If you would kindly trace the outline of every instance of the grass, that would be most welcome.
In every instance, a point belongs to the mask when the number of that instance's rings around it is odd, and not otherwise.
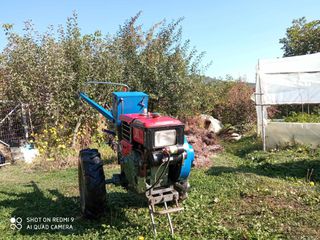
[[[320,153],[303,147],[297,147],[284,150],[265,153],[259,150],[260,146],[254,138],[250,137],[233,144],[225,143],[225,151],[213,159],[213,166],[209,169],[193,169],[190,181],[192,188],[188,198],[183,204],[186,210],[177,214],[171,214],[175,229],[175,239],[320,239]],[[133,194],[125,191],[119,187],[108,186],[108,200],[110,208],[109,214],[99,221],[89,221],[81,218],[79,206],[77,178],[77,168],[71,168],[64,170],[46,171],[42,169],[34,169],[28,166],[20,164],[0,169],[0,226],[1,238],[6,239],[137,239],[140,235],[148,239],[153,239],[148,211],[145,202]],[[29,217],[69,217],[69,224],[73,225],[71,230],[33,229],[27,229],[27,222]],[[159,239],[171,239],[166,218],[157,216]],[[9,219],[13,216],[23,218],[23,228],[19,231],[10,229]],[[108,177],[119,170],[116,165],[105,165],[105,172]],[[308,170],[313,169],[313,174],[307,179]],[[314,187],[309,181],[315,182]]]

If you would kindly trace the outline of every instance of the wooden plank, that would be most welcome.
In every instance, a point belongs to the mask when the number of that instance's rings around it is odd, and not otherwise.
[[[154,212],[157,214],[163,215],[161,214],[165,214],[181,211],[185,209],[182,207],[177,207],[175,208],[171,208],[159,211]]]

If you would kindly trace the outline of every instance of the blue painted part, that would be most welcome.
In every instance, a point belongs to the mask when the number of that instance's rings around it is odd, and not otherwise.
[[[183,164],[181,168],[179,179],[180,181],[182,180],[186,180],[189,176],[191,169],[192,164],[194,160],[194,150],[192,146],[192,145],[189,144],[185,136],[184,137],[184,146],[183,144],[185,151],[186,149],[187,154],[187,158],[185,159]]]
[[[148,95],[142,92],[113,92],[113,111],[112,109],[113,116],[114,120],[115,118],[115,122],[118,126],[122,123],[119,119],[120,115],[123,114],[139,113],[143,113],[144,108],[148,109]]]
[[[100,105],[94,101],[85,94],[81,92],[80,93],[80,97],[84,100],[90,105],[98,111],[105,117],[109,120],[113,122],[114,122],[114,119],[112,113],[104,108]]]
[[[133,92],[127,91],[129,92],[114,92],[112,93],[113,95],[119,97],[117,98],[135,97],[148,97],[148,95],[146,93],[142,92]]]

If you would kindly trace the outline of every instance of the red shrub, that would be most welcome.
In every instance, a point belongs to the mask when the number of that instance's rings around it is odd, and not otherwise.
[[[254,89],[246,83],[242,82],[237,82],[231,86],[225,94],[225,96],[219,103],[215,105],[212,115],[222,121],[223,124],[230,124],[234,126],[238,126],[241,130],[245,130],[246,126],[254,124],[256,120],[256,116],[255,105],[251,98],[252,94],[254,93]]]

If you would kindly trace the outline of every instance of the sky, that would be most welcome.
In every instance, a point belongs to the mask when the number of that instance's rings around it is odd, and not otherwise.
[[[15,32],[22,33],[24,21],[31,19],[38,31],[44,32],[49,25],[57,26],[60,24],[64,25],[67,19],[75,10],[78,15],[79,25],[83,34],[88,34],[100,29],[103,34],[114,34],[126,20],[142,11],[139,22],[146,29],[163,19],[170,21],[185,17],[182,23],[183,33],[183,39],[189,39],[194,47],[200,52],[204,51],[203,65],[213,62],[203,73],[211,77],[224,77],[228,74],[236,78],[243,77],[249,82],[255,82],[255,67],[259,59],[282,57],[283,52],[279,43],[279,39],[285,36],[286,30],[291,24],[292,20],[305,16],[308,21],[320,19],[320,0],[267,0],[263,1],[251,0],[226,0],[222,1],[214,0],[199,0],[195,1],[179,0],[161,0],[156,1],[148,0],[107,0],[101,1],[93,0],[89,1],[75,0],[57,0],[53,1],[33,0],[23,1],[12,0],[0,2],[0,24],[8,23],[13,24]],[[4,32],[0,30],[0,52],[7,43]]]

